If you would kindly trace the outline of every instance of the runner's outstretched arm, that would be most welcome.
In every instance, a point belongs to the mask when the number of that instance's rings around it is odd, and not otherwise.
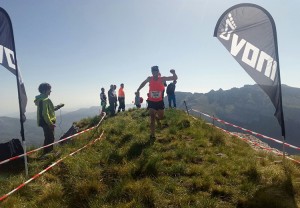
[[[150,77],[147,78],[147,79],[143,81],[137,90],[138,93],[150,80]]]
[[[165,77],[167,76],[161,77],[162,79],[162,81],[170,81],[177,80],[178,79],[177,74],[176,74],[174,69],[171,69],[170,72],[172,75],[173,76],[169,76]]]

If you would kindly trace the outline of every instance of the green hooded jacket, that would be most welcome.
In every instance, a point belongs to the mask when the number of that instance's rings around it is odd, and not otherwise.
[[[37,122],[38,126],[42,126],[40,115],[41,114],[42,116],[43,120],[45,121],[48,126],[55,124],[56,120],[55,112],[53,103],[52,102],[45,94],[41,94],[37,96],[36,95],[34,102],[37,107]],[[41,110],[40,108],[41,105],[42,108]],[[42,105],[39,104],[42,102]],[[42,112],[40,113],[40,109]]]

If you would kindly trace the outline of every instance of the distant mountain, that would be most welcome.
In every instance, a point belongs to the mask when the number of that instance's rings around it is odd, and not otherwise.
[[[176,96],[178,107],[185,110],[185,106],[183,103],[185,100],[189,108],[192,108],[214,116],[229,122],[251,130],[277,139],[282,140],[281,133],[281,129],[274,115],[275,109],[270,100],[258,85],[246,85],[241,88],[233,88],[229,90],[221,90],[215,91],[213,90],[208,93],[200,93],[176,92]],[[285,121],[286,135],[286,141],[297,146],[300,146],[300,96],[300,89],[282,85],[283,107]],[[269,144],[270,146],[282,149],[282,145],[277,145],[276,143],[263,140]],[[222,126],[229,130],[238,131],[237,129],[222,125]],[[289,148],[288,151],[294,153],[295,151]],[[207,120],[211,122],[211,118]]]
[[[21,138],[20,133],[20,123],[19,119],[7,117],[0,117],[0,143],[6,142],[11,140],[13,138]],[[26,143],[29,144],[36,144],[40,143],[38,141],[44,137],[40,137],[44,134],[42,133],[42,129],[37,127],[37,123],[36,120],[29,119],[28,118],[24,124],[24,128]]]
[[[60,115],[59,111],[56,112],[57,120],[55,134],[56,139],[59,139],[71,126],[75,122],[88,117],[92,117],[99,114],[99,107],[92,107],[88,108],[84,108],[71,112]],[[18,118],[0,117],[0,143],[3,143],[9,141],[13,138],[17,138],[21,139],[20,132],[20,122]],[[26,142],[27,146],[40,146],[43,144],[44,138],[43,132],[41,128],[37,126],[37,121],[34,119],[28,119],[27,115],[27,119],[24,125],[24,130]],[[28,117],[36,117],[31,115]]]
[[[211,91],[207,93],[176,92],[177,106],[181,109],[186,110],[184,103],[185,100],[188,108],[192,108],[214,116],[234,124],[271,137],[281,140],[281,130],[276,118],[274,116],[275,109],[266,94],[262,91],[258,85],[246,85],[241,88],[233,88],[229,90],[225,90]],[[300,147],[300,141],[299,137],[300,133],[300,89],[282,85],[283,102],[283,106],[286,130],[286,142]],[[88,117],[92,117],[99,114],[99,107],[95,106],[88,108],[84,108],[71,112],[60,114],[60,110],[56,112],[57,120],[56,139],[58,139],[71,127],[72,123]],[[24,126],[26,142],[28,146],[41,146],[44,139],[42,128],[37,127],[36,120],[27,117],[35,118],[35,112],[28,115],[26,113],[27,119]],[[8,141],[14,138],[20,138],[20,126],[19,119],[7,117],[0,117],[0,143]],[[262,140],[271,146],[281,150],[283,146],[262,138]],[[219,125],[231,131],[238,131],[238,129],[229,126]],[[126,110],[135,106],[132,105],[126,105]],[[211,119],[201,116],[204,120],[205,119],[211,123]],[[286,150],[291,153],[296,153],[290,148]],[[167,107],[167,100],[165,97],[165,103]],[[194,115],[200,116],[200,115],[194,112]]]

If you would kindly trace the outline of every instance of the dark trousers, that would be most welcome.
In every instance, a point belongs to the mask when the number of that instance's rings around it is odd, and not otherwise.
[[[118,112],[122,111],[120,110],[125,111],[125,98],[124,97],[120,97],[118,98],[119,102],[119,105]]]
[[[111,105],[109,107],[111,116],[115,115],[115,110],[116,108],[115,101],[109,101],[109,105]]]
[[[54,129],[49,129],[51,128],[47,125],[48,126],[42,126],[44,133],[45,140],[44,141],[44,146],[49,144],[53,143],[55,139],[54,136]],[[53,145],[50,146],[45,148],[44,149],[44,154],[51,152],[53,149]]]
[[[173,95],[168,95],[168,99],[169,107],[170,109],[172,106],[172,104],[171,104],[173,101],[173,106],[175,109],[176,107],[176,99],[175,94],[171,94]]]

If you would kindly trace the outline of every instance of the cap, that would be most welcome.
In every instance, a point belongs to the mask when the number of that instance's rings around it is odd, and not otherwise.
[[[151,69],[151,71],[159,71],[159,70],[158,66],[152,66]]]

